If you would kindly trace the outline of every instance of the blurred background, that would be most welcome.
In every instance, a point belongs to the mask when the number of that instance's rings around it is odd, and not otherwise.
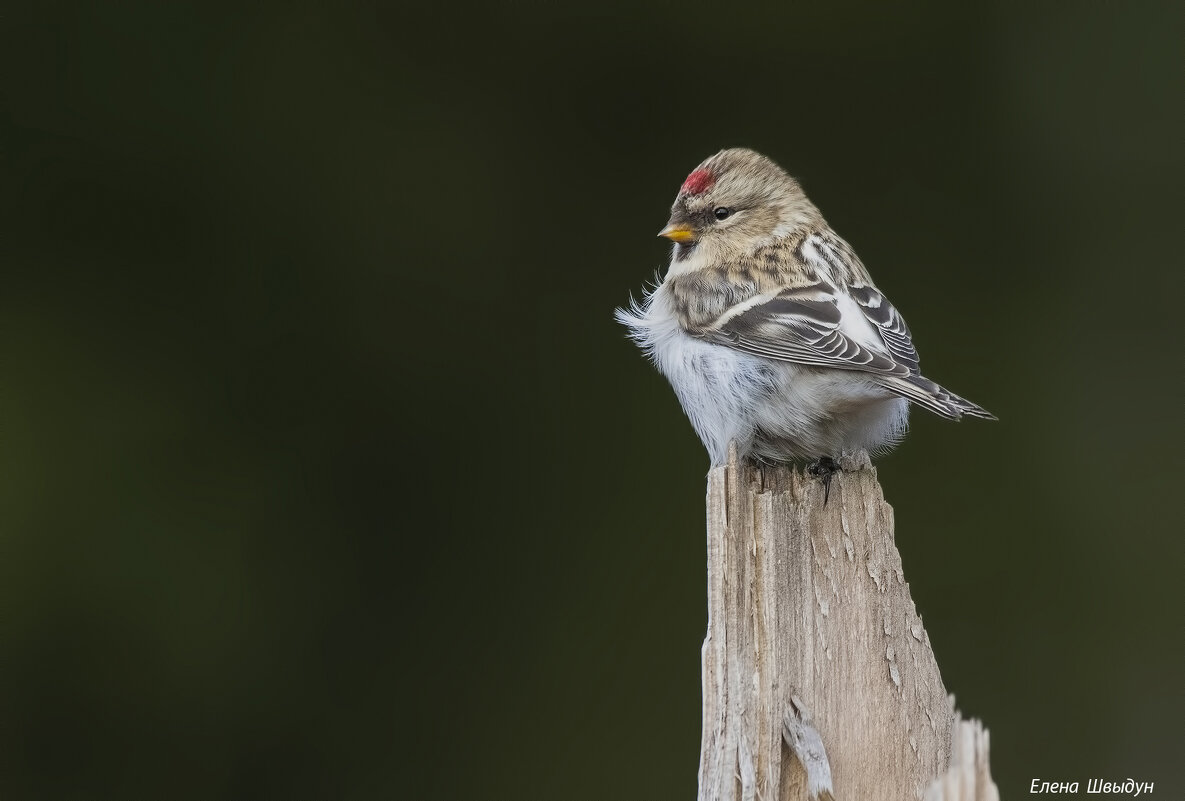
[[[488,3],[435,12],[409,4],[256,3],[237,7],[122,2],[44,5],[5,13],[4,212],[0,419],[0,747],[4,798],[390,798],[693,799],[700,730],[699,650],[705,626],[704,452],[665,382],[624,337],[611,314],[666,264],[667,248],[654,237],[685,174],[721,146],[763,150],[795,175],[911,323],[927,374],[997,413],[1001,422],[952,424],[916,411],[911,437],[879,466],[910,585],[950,691],[992,731],[992,770],[1005,798],[1027,793],[1031,780],[1139,779],[1169,798],[1185,795],[1179,723],[1185,715],[1185,596],[1182,590],[1182,221],[1185,210],[1185,7],[1181,4],[849,3],[770,6]]]

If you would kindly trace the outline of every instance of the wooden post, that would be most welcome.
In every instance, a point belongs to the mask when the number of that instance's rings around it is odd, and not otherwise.
[[[708,630],[703,649],[703,726],[699,781],[699,801],[833,799],[847,801],[923,799],[930,801],[995,801],[999,798],[988,770],[987,736],[980,726],[961,722],[944,686],[926,632],[911,600],[894,540],[892,515],[866,454],[845,461],[844,473],[836,475],[825,507],[821,483],[789,467],[759,469],[738,461],[734,448],[726,466],[713,469],[708,478]]]

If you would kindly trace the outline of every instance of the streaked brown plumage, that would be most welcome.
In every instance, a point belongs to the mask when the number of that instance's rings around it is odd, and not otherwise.
[[[877,288],[852,248],[833,231],[793,178],[766,157],[747,149],[730,149],[710,157],[691,173],[675,200],[664,234],[676,242],[667,276],[644,301],[617,315],[669,379],[716,465],[724,460],[729,440],[736,440],[742,453],[772,462],[837,456],[851,450],[891,448],[905,431],[908,399],[953,420],[965,414],[992,419],[988,412],[923,377],[908,328],[900,315]]]

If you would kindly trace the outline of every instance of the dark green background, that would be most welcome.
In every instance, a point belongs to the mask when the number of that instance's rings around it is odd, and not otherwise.
[[[668,386],[627,341],[611,316],[667,259],[656,233],[684,174],[720,146],[746,145],[767,152],[796,175],[911,323],[928,375],[996,412],[1001,422],[950,424],[919,412],[907,443],[879,464],[912,592],[959,707],[991,728],[993,772],[1006,798],[1026,794],[1031,779],[1154,781],[1158,798],[1185,795],[1182,547],[1182,235],[1185,191],[1185,14],[1181,3],[953,4],[493,4],[449,8],[278,3],[225,10],[193,5],[107,3],[5,12],[4,247],[0,487],[4,798],[389,798],[692,799],[700,728],[699,650],[705,623],[703,495],[707,459]]]

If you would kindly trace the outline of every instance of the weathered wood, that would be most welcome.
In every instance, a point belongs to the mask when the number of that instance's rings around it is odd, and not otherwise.
[[[961,720],[956,721],[952,732],[951,759],[947,772],[931,784],[925,795],[925,801],[999,801],[999,792],[990,775],[989,756],[989,734],[978,721]]]
[[[703,649],[703,725],[699,783],[699,801],[827,799],[919,799],[951,763],[951,731],[956,718],[925,631],[911,599],[893,537],[893,516],[865,454],[846,463],[844,473],[835,477],[826,507],[820,482],[787,467],[759,469],[737,461],[734,451],[727,465],[710,471],[708,482],[708,630]],[[942,801],[964,796],[938,795]]]

